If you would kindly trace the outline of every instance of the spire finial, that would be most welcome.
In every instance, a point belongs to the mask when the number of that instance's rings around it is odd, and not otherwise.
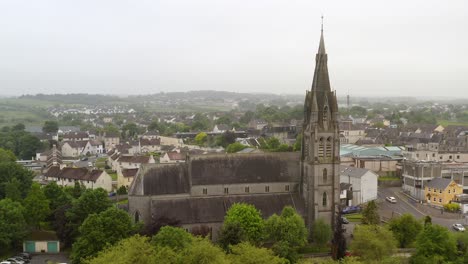
[[[321,20],[321,30],[323,33],[323,21],[324,17],[322,13]]]

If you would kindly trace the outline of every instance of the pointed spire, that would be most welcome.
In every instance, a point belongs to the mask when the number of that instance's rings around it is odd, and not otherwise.
[[[318,52],[318,54],[326,54],[324,41],[323,32],[323,18],[324,18],[322,14],[321,18],[322,22],[321,23],[321,34],[319,47]]]

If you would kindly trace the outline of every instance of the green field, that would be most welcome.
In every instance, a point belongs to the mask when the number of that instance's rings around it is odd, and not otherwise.
[[[446,127],[450,125],[455,126],[468,126],[468,122],[461,122],[445,120],[437,120],[437,124],[442,125],[440,126]]]
[[[355,222],[360,223],[362,220],[362,214],[360,213],[353,213],[355,214],[350,214],[342,215],[351,222]]]

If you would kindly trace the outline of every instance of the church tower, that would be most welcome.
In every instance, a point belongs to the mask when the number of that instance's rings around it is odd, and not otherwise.
[[[301,192],[305,200],[306,206],[306,224],[310,231],[314,221],[321,218],[327,223],[334,227],[335,217],[339,209],[339,186],[340,147],[338,121],[338,108],[337,104],[336,93],[331,90],[327,64],[327,56],[325,48],[322,22],[322,27],[319,47],[316,56],[316,65],[311,90],[306,92],[304,111],[303,136],[302,141],[301,166]]]

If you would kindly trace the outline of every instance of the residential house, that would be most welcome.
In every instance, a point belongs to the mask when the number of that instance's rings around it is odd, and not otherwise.
[[[134,168],[139,168],[141,164],[152,164],[156,163],[154,157],[151,155],[147,156],[139,155],[138,156],[134,155],[121,155],[121,156],[117,158],[113,165],[112,169],[118,172],[120,170]]]
[[[76,168],[66,167],[62,169],[56,166],[49,169],[44,175],[44,180],[49,181],[54,181],[60,186],[74,186],[76,182],[77,182],[83,185],[87,188],[92,189],[102,188],[108,192],[112,191],[112,177],[102,170],[89,170],[86,168]]]
[[[129,169],[123,169],[118,171],[117,176],[117,187],[125,186],[128,189],[132,182],[139,169],[140,168],[133,168]]]
[[[88,141],[66,141],[61,145],[62,156],[67,157],[78,157],[87,153],[83,151],[88,144]]]
[[[456,196],[463,193],[463,189],[461,185],[450,179],[444,178],[434,178],[426,184],[424,191],[426,200],[430,204],[442,206],[446,204],[450,203],[455,200]]]
[[[379,176],[371,170],[352,167],[340,166],[340,184],[343,183],[350,184],[349,190],[352,194],[352,200],[349,200],[347,205],[357,205],[369,202],[369,201],[377,199],[378,178]],[[345,195],[348,196],[348,194]]]
[[[141,153],[156,152],[160,152],[161,150],[161,139],[152,137],[153,138],[141,138],[139,141],[140,154]]]
[[[162,156],[160,158],[160,163],[176,163],[185,162],[186,158],[186,155],[182,153],[175,151],[170,151],[172,152],[167,152]]]
[[[120,143],[120,137],[119,133],[110,132],[106,132],[102,137],[102,139],[104,142],[104,144],[105,150],[109,150]]]

